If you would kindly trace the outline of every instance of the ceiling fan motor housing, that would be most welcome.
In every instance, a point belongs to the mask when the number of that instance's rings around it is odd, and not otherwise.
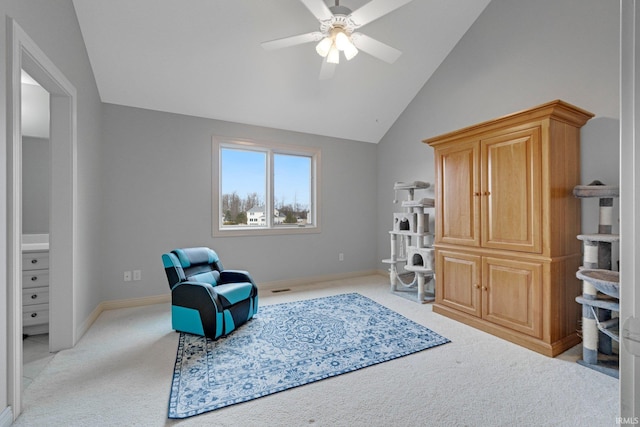
[[[321,22],[320,31],[326,35],[330,33],[333,28],[342,28],[349,36],[357,27],[354,22],[349,17],[352,12],[351,9],[344,6],[337,5],[329,7],[329,8],[333,14],[332,18]]]

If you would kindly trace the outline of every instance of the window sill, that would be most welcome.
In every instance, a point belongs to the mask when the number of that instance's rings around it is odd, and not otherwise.
[[[252,227],[242,228],[232,228],[221,230],[214,230],[213,237],[230,237],[253,236],[282,235],[311,234],[319,234],[321,230],[320,226],[316,226],[312,227],[289,227],[267,228]]]

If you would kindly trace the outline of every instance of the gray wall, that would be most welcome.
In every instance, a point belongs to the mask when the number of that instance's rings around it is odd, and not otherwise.
[[[22,189],[22,206],[23,210],[22,221],[22,226],[23,234],[35,233],[36,234],[47,234],[49,231],[49,202],[50,166],[49,162],[50,156],[50,145],[48,139],[28,137],[23,137],[22,142],[22,174],[23,178]]]
[[[390,227],[393,211],[393,182],[415,180],[434,182],[434,151],[421,140],[557,99],[561,99],[592,112],[597,116],[582,128],[581,162],[583,184],[598,178],[611,186],[618,183],[619,157],[619,6],[618,2],[603,0],[493,0],[399,118],[378,146],[378,259],[388,257],[389,237],[385,230]],[[598,200],[583,201],[583,231],[597,233],[598,215]],[[433,196],[433,191],[428,191],[418,197]]]
[[[161,261],[161,253],[180,247],[204,245],[217,250],[225,267],[247,269],[258,283],[371,270],[376,266],[375,232],[376,220],[376,146],[371,144],[127,107],[105,104],[103,108],[102,161],[101,179],[104,199],[101,266],[102,300],[122,299],[163,294],[169,291]],[[322,233],[316,234],[274,236],[212,237],[212,135],[228,136],[321,148],[322,168]],[[142,281],[123,282],[123,271],[142,269]],[[345,260],[338,262],[338,252],[344,252]]]

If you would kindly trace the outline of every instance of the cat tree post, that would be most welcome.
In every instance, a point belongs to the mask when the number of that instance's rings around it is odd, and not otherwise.
[[[582,312],[583,358],[585,363],[592,365],[597,364],[598,354],[598,341],[599,343],[598,331],[595,314],[590,305],[583,303]],[[583,234],[577,237],[583,241],[584,254],[583,257],[583,268],[588,269],[594,269],[598,268],[598,243],[587,239]],[[583,292],[582,297],[587,300],[597,300],[597,290],[592,284],[587,281],[583,280]]]
[[[394,291],[397,289],[396,284],[398,279],[397,275],[397,271],[395,263],[397,259],[396,249],[397,245],[397,235],[392,233],[390,235],[391,246],[390,259],[389,258],[390,264],[390,270],[389,268],[390,278],[391,290]]]

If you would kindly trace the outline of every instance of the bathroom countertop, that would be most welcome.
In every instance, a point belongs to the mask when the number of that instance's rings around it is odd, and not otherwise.
[[[49,250],[49,234],[24,234],[22,237],[22,251],[40,251]]]

